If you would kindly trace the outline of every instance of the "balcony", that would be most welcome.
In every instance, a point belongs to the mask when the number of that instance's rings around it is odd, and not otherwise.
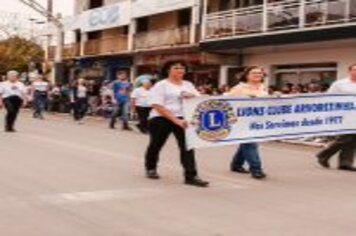
[[[97,55],[116,54],[126,52],[128,51],[128,37],[125,35],[115,36],[117,37],[104,38],[100,39],[90,40],[85,43],[84,54],[88,56],[91,55]]]
[[[182,28],[168,29],[161,30],[146,32],[148,33],[140,33],[135,36],[135,50],[145,50],[161,48],[169,47],[173,46],[186,45],[190,43],[190,27],[180,27]]]
[[[63,58],[71,58],[78,57],[80,54],[80,44],[74,43],[76,44],[72,44],[64,45],[63,48]]]
[[[63,45],[62,56],[64,59],[68,59],[73,58],[80,56],[80,45],[76,43],[72,43],[74,44],[67,44]],[[48,56],[50,60],[54,60],[55,58],[56,50],[56,46],[50,46],[48,49]]]
[[[208,14],[205,20],[205,40],[221,38],[235,38],[244,37],[250,35],[271,34],[290,31],[294,32],[299,31],[306,31],[312,29],[318,29],[349,25],[356,25],[356,1],[352,0],[267,0],[266,5],[259,5]]]

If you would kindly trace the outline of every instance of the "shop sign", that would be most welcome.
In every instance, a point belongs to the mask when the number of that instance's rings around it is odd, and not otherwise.
[[[104,7],[91,10],[87,11],[82,14],[83,22],[82,31],[87,32],[112,28],[118,27],[130,24],[130,19],[131,17],[130,12],[131,8],[130,7],[131,5],[129,1],[125,1],[117,4],[109,5]]]
[[[186,62],[187,63],[201,63],[203,62],[203,58],[201,53],[185,53],[187,54],[175,55],[170,54],[168,55],[147,55],[138,57],[136,64],[141,65],[158,65],[162,64],[167,61],[174,60],[182,60]]]
[[[197,1],[195,0],[133,0],[133,17],[135,18],[147,16],[166,12],[179,10],[181,9],[194,7]]]

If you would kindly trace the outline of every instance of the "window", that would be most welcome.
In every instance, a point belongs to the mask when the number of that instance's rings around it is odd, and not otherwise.
[[[178,25],[179,27],[186,26],[190,25],[191,23],[191,9],[183,9],[178,12]]]
[[[80,43],[81,41],[81,31],[80,30],[76,30],[75,33],[75,41],[76,43]]]
[[[231,1],[229,0],[220,0],[219,3],[219,11],[225,11],[231,9]]]
[[[92,9],[102,7],[103,5],[103,0],[89,0],[89,5],[88,9]]]
[[[143,18],[138,18],[137,21],[137,33],[147,32],[149,27],[149,18],[147,17],[141,17]]]
[[[94,32],[89,32],[88,35],[88,40],[92,40],[99,39],[102,37],[102,31],[92,31]]]

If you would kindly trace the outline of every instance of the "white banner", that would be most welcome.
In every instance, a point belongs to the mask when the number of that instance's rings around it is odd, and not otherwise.
[[[186,8],[190,8],[194,6],[196,0],[133,0],[133,17],[135,18],[147,16],[166,12],[173,11]]]
[[[285,139],[292,138],[316,136],[323,136],[352,133],[356,133],[356,95],[336,94],[308,94],[283,97],[260,97],[256,98],[236,97],[201,97],[184,101],[184,107],[185,117],[190,125],[186,132],[187,136],[187,143],[189,148],[201,148],[243,143]]]
[[[131,16],[131,5],[130,1],[124,1],[119,3],[91,10],[84,12],[80,17],[83,19],[80,19],[82,25],[81,27],[84,32],[89,32],[91,31],[102,30],[122,26],[130,24]]]

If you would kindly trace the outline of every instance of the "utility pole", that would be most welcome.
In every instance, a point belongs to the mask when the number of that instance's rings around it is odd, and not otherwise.
[[[57,43],[54,68],[55,82],[59,83],[63,82],[64,78],[64,68],[62,59],[63,37],[63,25],[59,19],[53,15],[53,1],[51,0],[47,0],[47,7],[44,7],[35,0],[17,0],[39,13],[43,16],[47,18],[48,22],[53,23],[57,30]]]

